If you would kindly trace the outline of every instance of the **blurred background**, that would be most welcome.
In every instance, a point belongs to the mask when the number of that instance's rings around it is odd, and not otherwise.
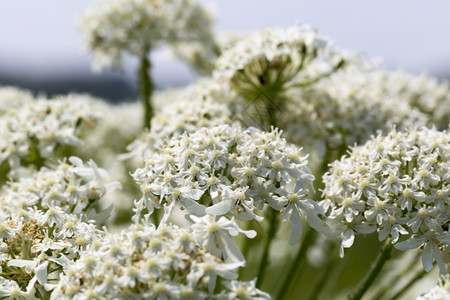
[[[347,0],[335,1],[327,0],[305,1],[277,0],[279,1],[237,0],[223,0],[207,1],[203,1],[212,11],[216,18],[215,31],[228,30],[253,31],[268,26],[287,26],[298,23],[306,23],[315,26],[321,34],[331,37],[337,46],[354,51],[362,51],[369,57],[380,57],[384,59],[385,66],[391,69],[401,69],[414,74],[427,74],[443,79],[450,79],[450,19],[448,15],[450,8],[450,1],[436,0],[432,2],[413,0],[404,0],[392,1],[387,0],[369,1]],[[85,92],[113,101],[129,100],[135,98],[135,75],[137,64],[132,58],[125,58],[125,69],[121,71],[106,71],[100,74],[93,74],[90,67],[90,56],[82,50],[83,40],[77,28],[78,16],[92,1],[85,0],[71,1],[43,0],[39,1],[0,1],[0,85],[12,85],[28,89],[48,96],[72,92]],[[158,89],[185,85],[195,80],[195,75],[185,64],[175,59],[168,51],[160,50],[152,53],[153,68],[152,73]]]

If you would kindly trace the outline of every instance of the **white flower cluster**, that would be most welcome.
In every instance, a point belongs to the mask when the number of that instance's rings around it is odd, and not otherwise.
[[[77,215],[64,212],[60,208],[52,207],[45,211],[34,208],[19,210],[7,217],[3,215],[0,224],[0,259],[2,276],[0,276],[0,295],[9,299],[35,299],[34,296],[45,297],[47,289],[51,289],[52,282],[57,281],[62,269],[66,267],[69,261],[78,257],[81,250],[99,238],[103,234],[93,223],[82,221]]]
[[[84,164],[81,159],[73,156],[69,158],[69,162],[63,161],[54,169],[43,167],[40,171],[36,172],[30,177],[7,183],[0,192],[0,212],[4,214],[10,215],[19,210],[26,209],[32,207],[43,210],[50,210],[55,211],[55,216],[59,212],[72,213],[79,214],[84,213],[89,214],[98,204],[99,199],[103,198],[106,194],[116,189],[120,189],[120,183],[116,182],[106,183],[110,175],[105,170],[98,168],[92,160]]]
[[[70,260],[77,259],[82,250],[100,237],[103,233],[98,229],[93,221],[88,221],[86,214],[93,215],[90,208],[94,204],[110,190],[117,187],[118,183],[104,184],[100,181],[105,177],[104,171],[100,169],[91,161],[85,165],[81,160],[75,157],[70,157],[71,164],[63,162],[54,170],[43,168],[31,178],[24,178],[17,182],[11,182],[4,186],[0,194],[0,296],[10,299],[28,299],[37,296],[41,298],[46,296],[53,283],[58,280],[59,274],[67,268]]]
[[[73,93],[57,97],[57,99],[73,103],[81,103],[91,111],[95,112],[95,124],[90,123],[91,130],[83,132],[80,138],[83,142],[83,147],[74,149],[75,155],[88,159],[93,159],[101,165],[103,159],[111,156],[115,156],[125,149],[126,145],[134,139],[142,129],[142,119],[134,117],[142,114],[142,107],[137,101],[125,102],[118,104],[109,103],[105,100],[86,94],[78,94]]]
[[[380,82],[379,73],[365,70],[359,66],[343,69],[311,86],[302,89],[292,90],[288,93],[288,100],[285,108],[281,111],[282,117],[279,118],[279,126],[283,129],[288,140],[299,145],[310,145],[311,149],[323,153],[326,146],[334,149],[357,143],[360,144],[365,142],[380,129],[386,134],[394,124],[399,130],[414,125],[418,126],[426,124],[427,118],[424,114],[412,107],[407,99],[403,95],[388,90],[389,82]]]
[[[164,205],[165,212],[164,221],[168,218],[175,204],[196,216],[213,215],[227,215],[242,220],[262,220],[263,218],[254,213],[256,209],[262,210],[266,204],[282,214],[282,221],[290,220],[292,229],[290,243],[295,243],[300,239],[302,228],[302,215],[305,215],[310,225],[318,230],[323,230],[322,223],[319,217],[323,212],[316,203],[308,198],[308,189],[314,178],[307,166],[307,158],[300,155],[300,149],[286,142],[277,130],[267,133],[252,127],[245,130],[238,126],[221,125],[211,128],[203,128],[191,134],[185,133],[180,137],[170,141],[156,153],[147,157],[144,168],[137,169],[133,176],[143,192],[143,197],[135,203],[136,218],[139,218],[145,208],[150,215],[155,208],[160,208]]]
[[[29,102],[33,101],[33,97],[31,93],[25,90],[20,89],[15,87],[9,87],[0,87],[0,116],[7,114],[10,110],[14,110],[19,109],[24,105],[28,104]]]
[[[199,42],[177,43],[173,49],[176,56],[187,62],[192,67],[200,74],[209,75],[211,74],[215,67],[215,62],[222,52],[232,47],[245,36],[242,33],[233,31],[226,31],[224,32],[215,32],[215,41]]]
[[[132,157],[141,161],[164,145],[166,140],[179,137],[185,132],[191,133],[203,127],[209,128],[219,124],[229,123],[231,120],[231,112],[227,105],[212,99],[202,87],[194,86],[185,90],[179,91],[177,96],[178,100],[163,106],[159,112],[152,118],[151,123],[150,131],[144,133],[126,148],[130,153],[122,157]]]
[[[422,260],[424,268],[428,272],[433,266],[433,256],[442,272],[446,272],[442,256],[449,252],[450,236],[448,225],[450,218],[449,212],[450,180],[450,134],[433,129],[423,128],[418,130],[412,129],[406,132],[392,130],[386,137],[380,134],[361,146],[352,148],[350,154],[331,164],[331,170],[323,176],[325,187],[323,193],[325,198],[321,203],[331,225],[342,237],[341,256],[344,248],[349,248],[353,243],[356,234],[365,234],[377,231],[380,241],[390,237],[396,248],[402,250],[419,248],[423,249]],[[400,235],[408,237],[399,243]]]
[[[269,295],[256,289],[253,281],[249,282],[241,282],[234,280],[238,277],[237,270],[244,262],[225,262],[219,257],[212,254],[202,245],[205,241],[205,237],[197,234],[195,230],[185,229],[172,225],[164,225],[157,229],[152,225],[136,224],[119,234],[109,234],[92,244],[87,250],[82,252],[80,259],[70,265],[53,292],[51,299],[194,299],[270,299]],[[216,222],[217,228],[209,228],[210,235],[221,228]]]
[[[209,15],[200,4],[193,0],[117,0],[111,1],[101,0],[92,4],[83,14],[80,20],[80,28],[86,39],[86,45],[93,55],[93,70],[100,70],[106,66],[113,66],[120,67],[122,55],[124,51],[142,58],[149,51],[165,43],[176,45],[180,43],[203,43],[207,45],[213,43],[211,28],[211,19]]]
[[[437,126],[441,130],[447,129],[450,123],[450,84],[447,82],[440,82],[435,78],[429,77],[424,75],[420,76],[413,76],[402,71],[392,72],[381,70],[372,72],[370,86],[377,86],[381,89],[385,89],[385,93],[395,98],[402,98],[408,101],[412,107],[416,107],[421,111],[429,116],[431,125]]]
[[[118,159],[118,156],[126,151],[126,146],[138,137],[142,130],[142,119],[135,116],[142,116],[142,106],[139,102],[123,103],[114,105],[97,99],[89,103],[90,107],[97,112],[99,112],[99,117],[94,128],[86,132],[82,137],[84,142],[83,147],[78,147],[74,149],[75,155],[86,159],[91,158],[107,171],[111,176],[111,180],[122,182],[122,189],[113,193],[108,194],[100,204],[104,208],[114,205],[114,213],[108,221],[113,223],[118,217],[122,217],[126,220],[132,212],[133,201],[139,193],[139,189],[129,174],[136,169],[140,165],[135,161],[130,160],[126,161]],[[78,97],[72,100],[78,101]]]
[[[450,276],[448,273],[446,276],[442,276],[440,279],[439,284],[435,286],[428,292],[423,295],[416,298],[416,300],[450,300]]]
[[[239,92],[245,98],[253,100],[263,91],[272,97],[276,97],[285,90],[287,84],[301,73],[304,83],[332,70],[339,64],[342,58],[330,49],[328,40],[319,36],[315,30],[308,26],[294,26],[286,29],[276,28],[270,28],[249,36],[238,42],[234,46],[222,53],[216,63],[215,77],[230,83],[231,88]]]
[[[81,141],[77,136],[77,128],[83,123],[91,126],[96,118],[95,115],[84,102],[73,102],[68,100],[60,99],[49,100],[43,99],[37,99],[33,101],[26,101],[21,106],[16,109],[10,108],[8,112],[3,114],[0,119],[0,167],[7,161],[11,170],[19,168],[20,166],[51,157],[59,145],[82,145]]]

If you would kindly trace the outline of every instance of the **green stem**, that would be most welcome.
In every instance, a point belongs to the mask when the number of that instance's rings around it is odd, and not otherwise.
[[[340,60],[333,68],[333,69],[329,71],[319,75],[317,77],[307,78],[305,81],[293,84],[288,87],[289,88],[302,88],[308,86],[317,82],[324,78],[328,77],[333,74],[342,67],[344,66],[345,62],[344,60]]]
[[[282,287],[279,291],[278,297],[275,299],[284,299],[293,279],[296,277],[297,270],[300,270],[306,255],[305,255],[316,235],[316,231],[308,227],[306,234],[302,242],[295,259],[293,263],[289,262],[290,268],[287,276]],[[322,176],[328,169],[328,165],[333,156],[330,148],[326,144],[326,151],[322,160],[322,164],[315,175],[316,179]],[[324,187],[322,180],[316,180],[315,182],[316,184],[315,189],[316,191],[313,200],[317,202],[321,200],[321,194],[318,190]]]
[[[147,54],[149,51],[145,51],[146,54],[141,57],[139,72],[139,84],[141,100],[142,100],[144,108],[144,128],[149,130],[150,126],[150,122],[153,115],[153,111],[151,103],[151,96],[153,92],[154,88],[151,78],[150,74],[151,64]]]
[[[40,153],[39,146],[39,142],[36,138],[32,138],[31,143],[30,151],[29,156],[30,161],[39,171],[40,169],[40,168],[44,166],[44,160],[41,155]]]
[[[296,277],[296,271],[301,270],[303,262],[306,256],[306,252],[310,244],[314,239],[316,235],[316,231],[309,227],[305,236],[301,244],[297,254],[293,262],[289,261],[290,267],[288,273],[282,286],[279,291],[278,296],[274,299],[281,300],[286,296],[287,291],[288,291],[293,279]]]
[[[335,254],[320,271],[319,277],[316,281],[314,286],[313,291],[310,296],[309,300],[316,300],[324,289],[327,283],[328,282],[334,277],[330,275],[331,270],[334,270],[336,265],[340,260],[339,256],[338,256],[336,251],[337,245],[334,243],[328,253]]]
[[[417,265],[417,261],[418,261],[420,257],[420,253],[417,253],[417,254],[412,260],[406,268],[400,272],[391,280],[389,280],[388,285],[381,288],[379,292],[374,297],[374,299],[384,299],[385,297],[392,288],[393,286],[397,286],[399,281],[412,272]]]
[[[153,221],[155,226],[158,227],[159,225],[159,210],[155,208],[151,216],[152,216]]]
[[[383,266],[388,261],[391,256],[391,252],[393,247],[391,238],[388,238],[379,253],[376,259],[372,265],[371,268],[364,278],[360,283],[357,289],[354,294],[348,296],[348,300],[358,300],[362,298],[365,293],[380,273]]]
[[[32,256],[31,255],[31,251],[32,241],[28,239],[24,238],[23,237],[21,248],[22,246],[21,253],[21,259],[28,260],[30,260]]]
[[[395,300],[399,298],[401,296],[412,286],[419,280],[427,274],[427,272],[426,271],[422,269],[417,273],[416,274],[409,282],[394,295],[391,299],[391,300]]]
[[[248,258],[249,260],[248,254],[251,247],[254,242],[254,239],[246,238],[245,237],[242,246],[242,253],[245,258],[246,258],[247,264],[248,266]],[[245,269],[246,268],[241,267],[239,270],[239,277],[241,280]],[[252,230],[254,226],[253,225],[253,221],[247,223],[247,230]]]
[[[278,213],[276,210],[269,208],[270,209],[269,222],[269,230],[267,238],[266,237],[263,250],[263,254],[259,268],[258,274],[257,276],[256,287],[259,288],[261,287],[264,277],[266,268],[267,268],[269,262],[269,258],[270,246],[275,237],[278,227]]]
[[[322,196],[319,190],[324,188],[324,183],[322,179],[322,176],[327,172],[329,168],[329,164],[332,160],[334,156],[332,151],[328,145],[327,143],[325,146],[326,148],[324,156],[322,162],[322,164],[318,170],[315,171],[318,172],[314,174],[315,178],[315,182],[314,180],[315,185],[314,190],[315,188],[315,193],[313,199],[313,200],[317,202],[321,200]]]
[[[272,102],[276,100],[270,98],[265,100],[266,108],[269,119],[269,124],[274,127],[277,127],[277,123],[276,114],[277,108],[274,102]],[[270,93],[269,95],[264,96],[266,97],[270,97]]]

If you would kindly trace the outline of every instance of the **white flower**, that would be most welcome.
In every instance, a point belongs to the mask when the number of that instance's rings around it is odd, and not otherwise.
[[[109,233],[97,240],[97,245],[92,244],[83,251],[79,252],[80,257],[67,268],[52,292],[51,299],[83,299],[89,296],[105,299],[126,297],[136,299],[204,299],[217,298],[216,285],[220,291],[229,286],[230,281],[238,277],[237,268],[243,266],[246,262],[236,262],[226,263],[203,246],[203,242],[200,237],[195,238],[192,228],[183,229],[173,225],[164,225],[156,229],[154,225],[147,225],[135,224],[118,234]],[[234,235],[239,230],[235,224],[228,223],[226,229]],[[190,245],[186,248],[186,241],[190,241]]]
[[[52,100],[40,99],[36,99],[33,101],[26,101],[20,109],[13,109],[0,118],[0,167],[4,162],[8,162],[11,170],[15,170],[25,163],[43,164],[45,160],[53,155],[55,147],[65,145],[80,146],[82,143],[77,134],[76,130],[82,123],[92,123],[96,116],[83,101],[72,102],[65,99],[56,99]]]
[[[34,173],[32,177],[26,177],[14,182],[9,182],[0,192],[0,198],[4,202],[1,209],[2,211],[11,213],[15,211],[29,207],[37,206],[46,211],[45,215],[48,220],[50,226],[58,222],[60,226],[65,220],[62,215],[62,212],[79,214],[83,212],[89,214],[92,209],[92,205],[96,203],[107,194],[116,189],[120,188],[120,183],[116,182],[108,182],[108,174],[105,170],[98,168],[93,161],[85,163],[80,159],[73,156],[69,158],[70,164],[64,160],[52,169],[44,167],[38,172]]]
[[[416,300],[450,300],[450,284],[449,275],[447,274],[446,276],[442,276],[440,279],[439,284],[431,288],[428,292],[423,295],[416,298]]]
[[[301,77],[300,81],[305,82],[318,78],[337,67],[340,63],[341,55],[331,54],[328,40],[319,36],[313,28],[305,26],[293,26],[286,29],[276,28],[268,28],[260,32],[246,37],[228,49],[224,51],[217,61],[214,76],[218,81],[225,81],[230,84],[231,89],[235,90],[245,98],[254,101],[263,90],[271,99],[276,99],[296,77]],[[319,69],[318,60],[322,63]]]
[[[172,103],[165,103],[161,110],[157,112],[151,121],[150,132],[145,132],[126,148],[130,152],[122,156],[122,158],[132,157],[138,161],[142,161],[161,147],[167,139],[180,137],[185,132],[192,133],[202,127],[213,127],[218,124],[229,123],[232,118],[232,111],[226,104],[216,101],[221,99],[214,99],[209,95],[209,91],[203,88],[203,84],[197,84],[177,92],[176,101]],[[196,157],[192,155],[191,160]]]
[[[448,249],[450,243],[448,229],[448,201],[444,201],[450,182],[442,177],[449,172],[450,164],[448,154],[450,139],[449,133],[427,128],[416,129],[412,128],[405,132],[393,130],[386,136],[380,134],[362,146],[354,147],[348,155],[331,164],[331,170],[323,176],[325,187],[323,193],[326,199],[320,203],[328,216],[329,225],[342,236],[341,252],[352,245],[356,234],[366,234],[377,230],[380,241],[392,238],[392,242],[397,249],[404,250],[425,247],[421,257],[425,271],[432,269],[433,257],[439,266],[441,273],[446,272],[442,256]],[[400,240],[400,235],[406,235],[406,239]]]
[[[239,267],[244,266],[244,262],[222,263],[222,261],[217,259],[217,257],[210,255],[205,255],[204,259],[201,263],[193,262],[192,269],[191,273],[188,276],[188,281],[193,283],[197,283],[200,278],[205,278],[208,282],[208,292],[212,292],[216,284],[217,276],[230,280],[236,279],[238,274],[234,271]]]
[[[255,286],[256,280],[242,282],[236,281],[232,281],[226,284],[229,290],[220,295],[219,299],[237,299],[244,300],[248,299],[257,300],[262,300],[271,299],[270,295],[257,289]]]
[[[0,277],[0,297],[13,300],[20,299],[22,300],[39,299],[33,295],[35,291],[33,284],[34,285],[35,280],[30,281],[26,291],[23,291],[15,281],[7,280],[2,277],[1,279]]]
[[[231,238],[231,236],[235,236],[242,233],[249,238],[253,238],[256,236],[256,232],[252,230],[245,231],[239,228],[233,218],[230,220],[225,217],[220,217],[217,221],[215,217],[211,216],[197,217],[191,215],[190,218],[195,222],[192,226],[193,234],[198,243],[199,243],[212,254],[219,258],[224,257],[225,259],[229,257],[233,261],[238,263],[246,260]]]
[[[414,108],[409,101],[400,96],[401,91],[389,91],[390,87],[396,88],[395,83],[386,79],[380,79],[380,72],[366,67],[364,62],[346,64],[346,67],[312,85],[299,89],[292,89],[287,92],[287,101],[281,112],[278,126],[283,129],[287,140],[298,145],[302,145],[308,151],[313,151],[322,156],[327,149],[337,149],[350,145],[364,143],[380,130],[386,133],[395,125],[397,129],[401,130],[413,125],[418,126],[427,124],[428,116]]]
[[[165,44],[177,45],[181,43],[187,44],[196,43],[204,43],[208,45],[206,49],[213,47],[214,43],[211,30],[211,18],[198,2],[191,0],[174,1],[160,0],[117,0],[113,1],[98,1],[94,3],[82,14],[79,26],[86,39],[86,47],[93,53],[93,70],[98,71],[107,66],[120,67],[124,51],[142,58],[150,50]]]
[[[245,130],[237,125],[218,125],[211,128],[202,128],[190,134],[186,132],[181,137],[170,139],[159,151],[148,156],[145,162],[146,166],[135,171],[133,177],[141,187],[144,196],[135,203],[135,212],[134,221],[138,221],[143,211],[148,211],[143,218],[148,218],[155,208],[164,207],[163,223],[167,221],[175,204],[196,216],[219,216],[223,215],[241,220],[263,220],[258,214],[266,205],[285,214],[283,220],[291,220],[294,233],[291,242],[296,242],[300,237],[301,216],[306,216],[311,227],[325,229],[319,216],[323,213],[315,203],[308,199],[308,191],[314,178],[307,166],[307,158],[300,156],[300,149],[286,143],[278,130],[274,129],[270,132],[264,132],[252,127]],[[289,194],[296,194],[299,202],[295,204],[288,200]]]

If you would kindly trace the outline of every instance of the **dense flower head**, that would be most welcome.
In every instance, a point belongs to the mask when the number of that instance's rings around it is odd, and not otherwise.
[[[4,86],[0,86],[0,116],[7,113],[11,110],[20,109],[24,105],[30,103],[34,99],[32,94],[28,91],[24,90],[14,87]]]
[[[174,47],[174,52],[176,56],[189,64],[197,73],[205,75],[210,75],[215,68],[215,62],[222,52],[230,48],[243,38],[245,34],[235,31],[225,31],[214,33],[215,41],[205,41],[197,42],[177,43]]]
[[[450,300],[450,275],[448,274],[446,275],[441,277],[438,284],[430,289],[429,291],[421,296],[417,297],[416,300]]]
[[[132,157],[141,161],[152,152],[158,151],[159,148],[164,145],[165,141],[172,138],[178,138],[185,132],[191,133],[203,127],[209,128],[219,124],[227,123],[231,121],[231,112],[227,105],[214,100],[207,94],[207,90],[195,86],[179,92],[177,96],[179,100],[167,104],[152,118],[150,131],[145,132],[137,139],[127,147],[129,154],[123,157]]]
[[[101,0],[92,4],[82,15],[80,21],[80,28],[85,36],[87,48],[92,52],[94,70],[100,70],[106,66],[120,66],[123,53],[127,52],[142,58],[150,50],[160,46],[165,43],[175,45],[179,44],[202,43],[209,45],[213,43],[213,39],[211,31],[211,18],[205,9],[200,4],[193,0],[119,0],[109,1]]]
[[[402,71],[391,72],[384,70],[374,70],[371,75],[371,80],[369,84],[373,86],[378,86],[379,90],[384,90],[384,93],[396,98],[401,98],[407,100],[411,106],[418,108],[422,112],[428,115],[430,125],[434,125],[439,129],[443,130],[447,129],[450,123],[450,85],[448,81],[440,82],[435,78],[424,75],[419,76],[415,76]]]
[[[80,159],[76,157],[70,157],[68,161],[64,160],[60,164],[53,168],[44,167],[30,177],[25,177],[18,180],[9,182],[4,186],[0,192],[0,216],[10,215],[31,208],[36,208],[44,211],[51,210],[56,210],[67,213],[85,214],[96,213],[91,209],[98,208],[98,203],[106,194],[115,189],[120,188],[120,183],[116,182],[108,182],[109,175],[105,170],[98,168],[94,161],[91,160],[85,163]]]
[[[250,35],[238,42],[234,46],[222,53],[216,63],[215,77],[230,83],[230,87],[249,100],[254,100],[263,91],[272,97],[276,97],[286,89],[286,85],[300,75],[303,84],[331,71],[342,63],[342,57],[329,48],[330,42],[317,34],[316,30],[308,26],[293,26],[286,29],[276,28],[268,28],[260,32]]]
[[[73,102],[67,99],[56,99],[52,100],[40,99],[25,102],[19,109],[11,109],[0,118],[0,166],[7,162],[11,170],[17,169],[22,165],[31,163],[45,159],[51,157],[58,146],[69,145],[81,145],[82,142],[77,135],[77,130],[83,123],[89,126],[92,125],[96,117],[95,113],[90,110],[86,102]]]
[[[379,72],[369,70],[365,67],[358,64],[339,71],[313,85],[301,89],[291,90],[288,95],[289,100],[279,119],[279,126],[283,129],[288,140],[299,145],[308,145],[316,151],[323,152],[326,146],[334,149],[357,143],[360,144],[365,142],[380,129],[386,134],[394,124],[399,130],[414,125],[425,125],[428,119],[424,114],[411,106],[409,101],[399,93],[389,90],[389,85],[396,85],[391,82],[379,80]]]
[[[91,298],[108,299],[197,299],[224,298],[231,292],[235,293],[239,287],[243,290],[239,292],[247,296],[240,299],[270,299],[269,295],[256,289],[251,282],[246,283],[236,281],[238,268],[243,266],[244,262],[226,262],[212,254],[204,248],[189,228],[185,229],[172,225],[163,225],[157,229],[152,225],[136,224],[118,234],[109,234],[82,252],[80,259],[70,265],[53,292],[52,299],[87,299]]]
[[[279,131],[274,129],[268,133],[252,127],[244,130],[239,126],[219,125],[211,128],[204,128],[192,133],[186,133],[169,141],[159,152],[148,156],[145,161],[146,166],[135,171],[133,177],[140,186],[144,196],[136,204],[136,219],[146,209],[150,215],[154,209],[164,207],[166,220],[176,204],[191,214],[199,216],[210,215],[218,216],[223,215],[232,216],[242,220],[263,220],[255,212],[264,208],[265,204],[281,213],[283,221],[290,220],[292,228],[291,235],[291,243],[295,243],[300,238],[302,225],[301,217],[305,214],[311,226],[319,230],[322,224],[319,217],[321,210],[317,204],[308,197],[308,189],[314,178],[307,166],[306,156],[301,156],[300,149],[287,143]]]
[[[117,154],[123,152],[128,144],[136,138],[141,133],[142,127],[142,120],[136,117],[142,114],[142,106],[137,102],[125,102],[118,104],[113,104],[109,103],[104,100],[81,94],[68,94],[65,99],[75,102],[81,101],[86,102],[91,110],[96,112],[96,120],[95,125],[91,130],[84,132],[81,137],[84,146],[74,149],[75,154],[84,158],[91,158],[104,167],[106,161],[113,159],[117,159]]]
[[[27,299],[35,299],[34,297],[43,293],[58,279],[60,273],[66,268],[69,261],[78,258],[80,251],[101,237],[102,231],[97,229],[94,223],[84,221],[77,215],[64,212],[59,206],[52,206],[43,210],[27,207],[12,212],[9,216],[3,213],[0,222],[0,295],[9,299],[15,299],[27,295]]]
[[[419,248],[423,250],[422,260],[425,271],[429,271],[433,265],[433,256],[443,273],[445,268],[442,256],[448,255],[450,240],[448,224],[450,219],[449,213],[450,179],[450,133],[424,127],[401,132],[394,129],[385,136],[380,134],[361,146],[354,147],[349,154],[331,164],[331,169],[322,177],[325,184],[323,194],[325,198],[321,203],[328,217],[329,222],[342,237],[341,252],[352,245],[356,234],[364,234],[378,231],[379,240],[385,240],[390,237],[396,248],[402,250]],[[400,243],[400,234],[405,236]]]
[[[98,229],[96,223],[89,219],[96,218],[100,222],[107,218],[110,211],[106,211],[96,214],[95,209],[99,200],[111,190],[119,187],[119,183],[105,183],[107,176],[105,171],[97,167],[93,161],[84,164],[79,158],[71,157],[68,162],[64,161],[52,169],[44,167],[31,177],[9,182],[0,190],[0,267],[2,271],[0,277],[0,295],[4,295],[14,298],[14,293],[31,297],[40,295],[58,280],[59,274],[65,270],[69,261],[77,259],[80,251],[103,235],[102,231]]]

